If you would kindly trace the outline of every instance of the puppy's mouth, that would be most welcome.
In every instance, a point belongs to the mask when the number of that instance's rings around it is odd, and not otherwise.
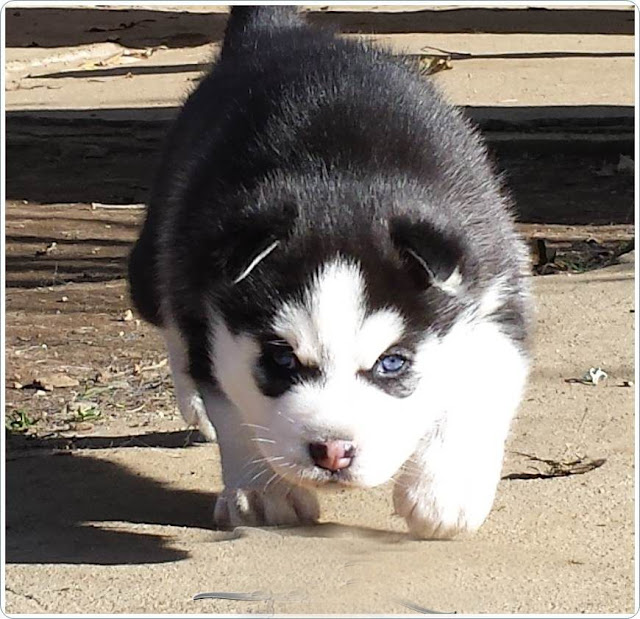
[[[332,471],[321,468],[317,466],[311,466],[302,468],[298,471],[297,481],[302,485],[306,485],[315,487],[328,486],[356,486],[358,484],[352,472],[348,470]]]

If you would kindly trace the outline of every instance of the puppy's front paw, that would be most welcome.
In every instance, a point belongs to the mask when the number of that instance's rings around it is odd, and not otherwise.
[[[393,497],[396,513],[405,518],[410,532],[416,537],[424,539],[449,539],[461,533],[476,530],[483,523],[491,508],[494,494],[493,489],[487,488],[483,494],[455,484],[440,486],[426,484],[415,480],[411,480],[407,477],[399,479],[394,489]]]
[[[217,498],[214,510],[214,524],[220,528],[232,528],[238,526],[265,526],[313,524],[319,519],[319,506],[315,493],[309,490],[282,482],[265,489],[260,487],[236,488],[227,488]]]

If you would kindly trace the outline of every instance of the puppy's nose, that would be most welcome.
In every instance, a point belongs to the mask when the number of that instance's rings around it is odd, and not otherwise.
[[[352,442],[341,440],[329,440],[331,441],[309,443],[308,447],[310,455],[313,461],[318,467],[332,471],[336,471],[350,467],[356,451],[355,447]]]

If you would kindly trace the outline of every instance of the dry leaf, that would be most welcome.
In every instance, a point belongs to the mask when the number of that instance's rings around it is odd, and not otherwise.
[[[78,386],[79,382],[78,380],[65,374],[55,373],[38,376],[33,380],[33,384],[36,388],[40,388],[46,391],[53,391],[54,388],[66,388]]]
[[[57,246],[57,242],[51,242],[44,250],[40,250],[36,251],[35,255],[38,256],[46,255],[56,250]]]
[[[424,76],[433,74],[443,70],[448,70],[453,68],[450,56],[420,56],[418,65],[419,67],[419,73]]]

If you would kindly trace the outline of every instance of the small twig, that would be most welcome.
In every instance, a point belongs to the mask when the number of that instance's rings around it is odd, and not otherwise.
[[[272,599],[272,596],[264,592],[257,591],[248,593],[236,592],[208,592],[195,594],[193,598],[194,601],[204,599],[217,599],[239,601],[268,601]]]
[[[168,362],[168,358],[163,359],[157,363],[147,366],[140,367],[138,371],[139,373],[158,369],[162,368],[166,366]]]
[[[422,47],[420,51],[425,52],[432,50],[439,52],[445,56],[447,56],[453,59],[469,58],[474,57],[472,53],[463,52],[448,50],[441,48],[427,45]]]
[[[45,606],[39,599],[32,595],[28,593],[22,593],[14,590],[8,586],[5,586],[5,590],[13,594],[35,602],[39,607],[46,611],[47,610]]]
[[[145,404],[143,404],[139,406],[132,409],[129,409],[125,411],[126,413],[130,414],[138,412],[142,410],[145,406]]]
[[[135,204],[109,204],[94,202],[92,202],[91,205],[92,210],[99,209],[109,209],[132,210],[138,210],[145,209],[146,205],[141,203]]]
[[[457,611],[438,611],[426,608],[416,604],[408,600],[398,599],[396,601],[403,606],[409,609],[422,614],[457,614]]]
[[[585,457],[566,462],[562,462],[549,459],[545,459],[535,456],[518,452],[514,452],[518,455],[524,456],[535,462],[539,462],[545,464],[549,467],[549,471],[538,471],[534,473],[522,472],[507,474],[502,477],[503,480],[508,480],[519,479],[523,480],[534,479],[545,479],[557,477],[562,477],[587,473],[600,467],[607,461],[603,458],[591,460]]]

